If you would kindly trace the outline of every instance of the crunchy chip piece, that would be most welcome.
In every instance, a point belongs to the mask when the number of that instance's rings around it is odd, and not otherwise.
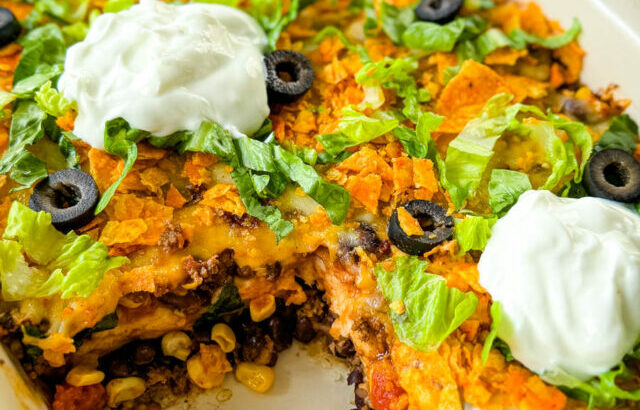
[[[207,184],[211,182],[211,174],[208,168],[209,167],[217,162],[217,158],[213,154],[199,153],[193,153],[187,157],[187,159],[184,164],[183,175],[187,177],[192,185],[196,185]]]
[[[297,132],[304,133],[312,133],[316,131],[316,127],[315,116],[312,112],[308,111],[301,111],[296,118],[293,126],[293,130]]]
[[[175,208],[181,208],[187,201],[182,195],[175,187],[172,183],[166,195],[165,204],[168,206]]]
[[[413,158],[413,176],[414,186],[423,192],[420,199],[430,200],[433,195],[438,191],[439,184],[435,175],[433,163],[427,159]],[[424,197],[428,195],[428,198]]]
[[[437,65],[438,77],[437,76],[439,84],[444,84],[444,73],[447,68],[456,66],[458,63],[458,58],[455,53],[437,52],[428,59],[429,63]]]
[[[345,160],[336,167],[340,170],[345,170],[359,173],[362,176],[373,173],[378,174],[383,179],[387,181],[393,181],[393,173],[392,169],[384,159],[374,150],[368,147],[364,147]]]
[[[0,7],[8,8],[15,15],[18,20],[22,20],[26,19],[33,9],[33,4],[25,3],[19,3],[19,2],[3,0],[4,1],[0,1]],[[4,47],[6,48],[10,46]]]
[[[442,92],[436,106],[436,112],[446,117],[437,131],[444,133],[459,133],[469,120],[477,116],[490,98],[497,94],[505,92],[513,93],[505,79],[488,67],[472,60],[467,60],[462,66],[458,75],[451,79]]]
[[[583,61],[585,53],[575,41],[553,51],[553,56],[563,64],[562,70],[564,82],[568,84],[574,83],[579,80],[583,65]]]
[[[497,49],[485,57],[484,63],[488,65],[505,65],[512,66],[516,64],[517,60],[529,54],[526,48],[521,50],[517,50],[513,48],[509,47],[503,47],[498,49]]]
[[[56,119],[56,123],[62,130],[67,131],[72,131],[74,127],[75,120],[75,116],[73,111],[69,109],[63,116],[59,117]]]
[[[157,148],[147,143],[143,142],[138,145],[138,153],[137,160],[158,160],[163,158],[167,154],[167,150],[161,149],[162,148]]]
[[[356,175],[349,178],[345,187],[350,192],[351,196],[359,201],[369,212],[377,213],[378,200],[380,196],[382,185],[382,180],[379,174],[369,174],[365,176]]]
[[[423,236],[424,232],[420,225],[419,221],[412,216],[404,207],[400,207],[396,209],[400,228],[408,235],[416,235]]]
[[[135,219],[131,219],[124,221],[108,221],[100,235],[100,241],[108,246],[119,244],[133,244],[141,235],[147,231],[148,227],[144,220],[140,218]]]
[[[504,77],[513,90],[517,100],[523,100],[528,97],[536,99],[545,97],[548,93],[549,84],[547,83],[541,82],[528,77],[511,75],[504,75]]]
[[[0,154],[4,153],[8,147],[9,136],[8,129],[3,126],[4,127],[0,127]]]
[[[521,28],[520,20],[521,12],[522,12],[518,5],[514,2],[509,2],[500,6],[490,9],[487,14],[488,20],[493,23],[502,27],[502,30],[507,33],[517,29]]]
[[[524,10],[521,11],[520,16],[520,24],[522,29],[527,32],[542,37],[547,37],[552,34],[548,21],[537,3],[533,2],[529,2]]]
[[[103,192],[119,177],[123,166],[123,162],[120,158],[109,154],[102,150],[91,148],[88,153],[89,165],[89,172],[90,174],[96,182],[100,191]]]
[[[161,192],[161,187],[169,182],[169,178],[167,173],[156,167],[152,167],[146,169],[140,173],[140,183],[144,186],[150,191],[156,193]]]
[[[219,210],[233,214],[240,217],[246,213],[246,210],[241,200],[236,186],[231,184],[217,184],[205,192],[200,204],[207,206],[215,210]]]
[[[409,157],[405,157],[392,158],[393,176],[394,190],[398,193],[403,192],[408,189],[413,185],[413,162]]]

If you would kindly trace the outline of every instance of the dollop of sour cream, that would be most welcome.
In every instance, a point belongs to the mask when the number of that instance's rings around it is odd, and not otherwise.
[[[235,135],[250,134],[258,129],[269,114],[262,51],[266,44],[266,36],[255,20],[242,11],[222,5],[201,3],[182,5],[172,5],[152,0],[142,0],[139,4],[119,13],[105,13],[95,19],[85,39],[68,50],[63,74],[57,86],[66,97],[77,102],[78,112],[73,133],[96,148],[103,148],[104,122],[119,117],[125,118],[132,127],[146,130],[157,136],[166,136],[176,131],[197,129],[203,120],[216,121]]]
[[[494,225],[492,236],[479,262],[480,283],[502,307],[502,320],[498,328],[498,336],[508,344],[514,357],[530,369],[551,381],[567,375],[584,381],[611,369],[632,349],[640,333],[640,224],[640,217],[623,207],[611,202],[591,197],[576,199],[559,198],[547,191],[529,191],[524,193],[510,211]]]

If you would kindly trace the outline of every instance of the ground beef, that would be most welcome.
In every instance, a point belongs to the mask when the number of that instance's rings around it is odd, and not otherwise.
[[[200,184],[198,185],[187,185],[186,188],[188,191],[190,195],[190,200],[189,198],[188,204],[193,204],[198,202],[203,198],[204,192],[206,192],[208,188],[205,184]]]
[[[195,259],[193,256],[189,256],[183,263],[183,266],[187,274],[191,281],[200,284],[204,282],[207,282],[217,287],[221,286],[225,280],[225,275],[223,271],[223,266],[219,263],[219,258],[215,256],[203,261]]]
[[[92,410],[104,408],[106,404],[106,394],[105,389],[101,383],[82,387],[76,387],[68,385],[60,385],[56,386],[56,391],[53,403],[53,410]]]
[[[165,223],[165,229],[161,235],[158,244],[165,253],[168,253],[176,249],[182,249],[187,245],[187,241],[185,237],[184,232],[180,224],[176,223]]]
[[[258,219],[247,214],[240,217],[232,213],[224,212],[222,215],[223,220],[231,227],[240,228],[253,229],[257,228],[260,222]]]

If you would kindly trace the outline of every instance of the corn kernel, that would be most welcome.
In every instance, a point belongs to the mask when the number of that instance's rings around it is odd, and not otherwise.
[[[207,371],[204,366],[202,360],[200,353],[199,353],[187,360],[187,373],[192,382],[202,389],[210,389],[220,385],[224,382],[225,373]]]
[[[217,343],[223,351],[223,352],[228,353],[235,349],[236,342],[236,338],[234,333],[232,329],[227,325],[223,323],[219,323],[214,325],[211,332],[211,340]]]
[[[275,298],[272,294],[267,294],[251,300],[249,307],[250,309],[250,316],[254,322],[259,322],[264,320],[270,317],[276,310]]]
[[[66,377],[66,382],[73,386],[79,387],[91,385],[100,383],[104,380],[105,374],[97,369],[88,366],[80,365],[75,367],[70,370]]]
[[[115,407],[119,404],[126,401],[135,399],[144,393],[146,388],[144,380],[138,377],[127,377],[125,378],[113,379],[107,384],[106,389],[109,407]]]
[[[186,333],[179,331],[173,331],[164,335],[161,341],[161,347],[164,355],[174,357],[182,361],[186,361],[191,352],[192,341]]]
[[[406,311],[406,309],[404,304],[401,300],[397,300],[392,302],[391,302],[389,306],[392,312],[393,312],[398,315],[403,315]]]
[[[237,380],[249,388],[260,393],[264,393],[268,391],[273,384],[275,375],[273,369],[267,366],[252,364],[254,363],[238,363],[235,374]]]

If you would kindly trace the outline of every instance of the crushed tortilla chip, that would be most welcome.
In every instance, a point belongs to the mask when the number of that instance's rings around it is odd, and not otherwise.
[[[377,213],[378,200],[380,196],[382,185],[382,180],[379,174],[369,174],[365,176],[356,175],[349,178],[345,187],[350,193],[352,197],[356,199],[369,211],[373,213]]]
[[[528,55],[528,51],[526,48],[519,50],[509,47],[503,47],[495,50],[484,58],[484,63],[488,65],[504,65],[511,66],[515,65],[518,60],[522,57]]]
[[[398,221],[401,229],[408,235],[411,236],[415,235],[420,236],[424,235],[424,231],[421,227],[419,221],[412,216],[404,207],[398,207],[397,210]]]
[[[167,192],[165,201],[165,205],[169,206],[173,208],[181,208],[187,201],[172,183]]]
[[[200,205],[207,206],[214,210],[219,210],[233,214],[239,217],[243,216],[247,212],[240,197],[236,186],[231,184],[217,184],[204,193],[203,198],[200,202]]]

